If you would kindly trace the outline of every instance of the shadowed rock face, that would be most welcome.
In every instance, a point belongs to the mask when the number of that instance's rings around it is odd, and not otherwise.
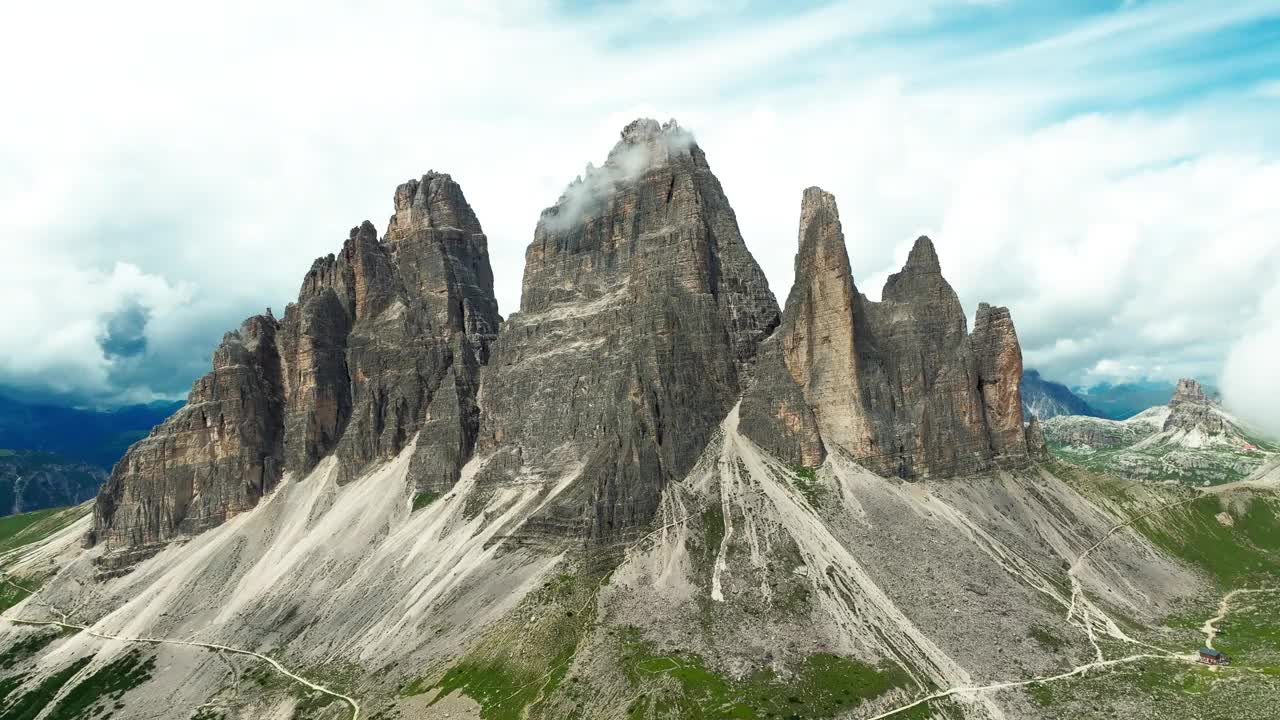
[[[278,342],[279,324],[269,314],[248,318],[238,331],[227,334],[213,356],[213,370],[195,383],[183,408],[144,439],[131,447],[99,492],[94,513],[95,526],[89,540],[125,548],[165,541],[178,533],[197,533],[224,522],[228,517],[253,507],[278,482],[281,467],[283,394]]]
[[[396,455],[419,430],[425,430],[412,459],[418,489],[442,490],[452,484],[474,445],[480,417],[475,403],[479,372],[500,324],[485,237],[458,185],[448,175],[432,173],[397,188],[394,215],[382,242],[368,221],[352,230],[340,253],[317,259],[303,281],[297,302],[289,305],[281,322],[268,315],[249,319],[238,333],[229,334],[214,356],[214,371],[195,384],[186,407],[129,450],[99,494],[90,542],[102,542],[112,549],[151,547],[181,533],[199,532],[251,507],[287,473],[300,478],[324,456],[335,452],[347,478],[371,462]]]
[[[1046,438],[1041,424],[1038,417],[1032,416],[1031,420],[1027,424],[1025,430],[1025,440],[1029,456],[1035,459],[1048,459],[1049,453]]]
[[[629,125],[602,168],[589,168],[541,218],[526,254],[521,310],[505,323],[484,381],[481,449],[495,454],[486,468],[486,481],[499,482],[522,476],[559,476],[578,471],[577,481],[543,514],[542,528],[559,532],[582,532],[603,543],[617,539],[652,520],[663,485],[686,474],[739,394],[740,370],[778,321],[778,308],[761,271],[745,247],[732,210],[694,138],[674,124],[640,120]]]
[[[943,277],[932,241],[921,236],[901,271],[888,277],[880,302],[873,302],[857,291],[850,269],[834,197],[818,188],[809,188],[803,197],[795,280],[778,332],[762,347],[758,381],[744,399],[741,426],[758,443],[792,462],[813,466],[836,448],[880,474],[909,478],[965,474],[987,470],[998,460],[1023,461],[1028,456],[1019,389],[1022,366],[1020,347],[1007,309],[981,305],[973,334],[968,334],[965,315],[954,291]]]

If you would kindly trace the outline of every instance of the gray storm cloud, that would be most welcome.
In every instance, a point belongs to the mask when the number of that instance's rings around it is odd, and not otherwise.
[[[147,348],[146,326],[150,318],[150,310],[135,301],[125,308],[110,315],[107,320],[105,331],[98,341],[103,352],[108,358],[131,357],[143,354]]]

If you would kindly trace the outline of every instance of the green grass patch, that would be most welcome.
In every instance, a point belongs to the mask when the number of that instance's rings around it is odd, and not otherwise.
[[[817,478],[817,468],[800,465],[788,465],[790,475],[789,479],[791,483],[812,505],[817,503],[822,493],[822,487]]]
[[[59,637],[72,631],[61,631],[41,628],[36,631],[23,637],[5,649],[0,655],[0,669],[9,670],[19,663],[33,656],[42,650]]]
[[[1232,515],[1232,525],[1225,525],[1216,518],[1218,514],[1227,511],[1216,496],[1204,496],[1182,506],[1170,509],[1135,522],[1132,526],[1153,542],[1174,555],[1202,568],[1219,581],[1224,588],[1237,588],[1269,581],[1280,574],[1280,522],[1277,518],[1275,501],[1257,497],[1250,500],[1245,513]]]
[[[1215,639],[1215,646],[1230,656],[1234,665],[1263,669],[1280,665],[1280,593],[1237,594],[1230,602],[1226,617],[1216,625],[1221,632]]]
[[[706,508],[702,514],[705,550],[710,556],[713,563],[725,535],[725,522],[722,507],[717,504]]]
[[[541,700],[550,697],[564,682],[582,636],[590,623],[595,593],[601,582],[600,576],[563,573],[551,578],[527,598],[513,617],[528,617],[529,613],[537,613],[538,620],[532,624],[500,625],[465,657],[449,669],[435,683],[423,677],[401,688],[401,694],[406,696],[435,691],[432,705],[453,692],[459,692],[480,704],[482,720],[519,720],[527,712],[534,714]]]
[[[58,513],[62,509],[49,509],[7,516],[0,518],[0,548],[7,549],[25,544],[19,541],[23,539],[26,531],[37,523]]]
[[[1053,705],[1056,701],[1051,683],[1035,683],[1026,687],[1033,701],[1038,705],[1045,707]]]
[[[1032,684],[1026,688],[1032,702],[1041,707],[1052,706],[1051,716],[1057,718],[1254,718],[1274,717],[1275,698],[1280,697],[1280,679],[1254,670],[1231,666],[1215,669],[1188,662],[1151,659],[1135,662],[1050,683]]]
[[[1034,640],[1044,649],[1051,652],[1060,652],[1066,645],[1065,641],[1042,626],[1036,625],[1030,628],[1028,635]]]
[[[89,510],[80,511],[79,507],[42,510],[0,518],[0,553],[39,541],[70,525]]]
[[[90,717],[101,720],[112,717],[114,709],[118,709],[120,700],[126,692],[140,685],[150,678],[155,668],[155,657],[150,655],[143,657],[141,652],[134,650],[104,666],[74,686],[58,703],[46,720],[73,720],[77,718]]]
[[[10,609],[30,596],[33,591],[26,589],[26,583],[22,580],[10,577],[8,579],[13,581],[17,586],[8,582],[0,581],[0,612]]]
[[[433,502],[440,497],[440,494],[427,491],[422,491],[415,494],[412,501],[412,511],[415,512],[430,505]]]
[[[44,679],[33,689],[7,703],[0,712],[0,720],[29,720],[35,717],[51,703],[56,695],[71,678],[90,662],[91,656],[80,659]],[[11,687],[6,683],[6,696],[11,696],[16,686]],[[23,678],[19,676],[16,680],[20,684]]]
[[[628,707],[628,720],[675,717],[696,720],[731,718],[747,720],[771,718],[819,718],[836,717],[892,689],[911,686],[910,678],[897,667],[876,667],[854,660],[830,654],[814,654],[791,668],[785,678],[766,669],[740,679],[729,678],[709,668],[700,656],[687,653],[658,653],[647,643],[641,640],[637,628],[627,628],[622,635],[621,665],[632,686],[641,692]],[[916,717],[928,717],[929,708],[921,708],[925,714]]]

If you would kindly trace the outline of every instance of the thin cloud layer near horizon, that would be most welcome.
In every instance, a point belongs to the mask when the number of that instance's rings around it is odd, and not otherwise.
[[[107,405],[179,396],[204,371],[216,342],[246,315],[290,302],[312,258],[338,250],[349,228],[367,218],[384,230],[396,184],[435,168],[458,179],[487,232],[502,313],[517,310],[524,253],[540,213],[590,161],[599,165],[626,123],[637,117],[675,118],[698,139],[737,213],[742,232],[781,302],[790,286],[801,192],[817,184],[837,195],[858,288],[874,298],[920,233],[934,238],[945,272],[971,315],[981,301],[1010,306],[1028,366],[1073,385],[1191,375],[1222,384],[1228,403],[1280,434],[1280,378],[1270,369],[1280,354],[1280,202],[1280,2],[1094,2],[1053,9],[1032,1],[788,4],[744,2],[572,3],[529,1],[481,3],[377,2],[351,9],[336,3],[227,3],[187,10],[168,3],[4,7],[0,19],[13,33],[0,52],[9,111],[0,116],[0,208],[7,276],[0,295],[11,315],[0,328],[0,389],[70,403]]]

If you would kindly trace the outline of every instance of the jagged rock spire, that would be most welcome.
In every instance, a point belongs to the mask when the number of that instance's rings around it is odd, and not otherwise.
[[[778,321],[778,307],[764,276],[745,246],[732,209],[693,136],[675,124],[644,119],[628,124],[602,167],[591,167],[542,214],[527,252],[520,311],[506,323],[485,381],[481,451],[494,454],[481,479],[497,486],[523,476],[556,477],[578,472],[574,485],[548,505],[537,525],[560,532],[573,527],[602,543],[626,538],[651,521],[664,486],[684,476],[739,395],[741,371]]]
[[[1020,461],[1028,457],[1020,404],[1021,354],[1008,310],[982,304],[971,336],[957,295],[944,278],[933,242],[927,237],[918,238],[904,267],[888,279],[878,303],[856,292],[833,197],[812,187],[803,196],[795,281],[779,329],[760,351],[759,381],[744,398],[739,427],[763,446],[795,462],[810,463],[824,452],[838,451],[881,474],[909,478],[980,472],[999,460]],[[790,399],[801,395],[812,412],[812,423]]]
[[[1211,400],[1205,392],[1200,382],[1192,378],[1180,378],[1177,383],[1168,406],[1173,407],[1182,403],[1192,403],[1204,405],[1211,404]]]

